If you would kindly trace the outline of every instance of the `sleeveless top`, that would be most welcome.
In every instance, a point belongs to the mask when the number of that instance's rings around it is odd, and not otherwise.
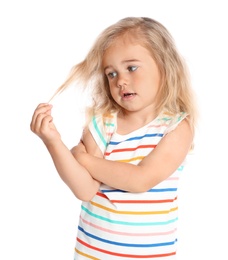
[[[167,260],[176,259],[177,241],[178,199],[177,201],[178,183],[179,178],[184,166],[184,161],[170,177],[150,189],[146,192],[138,193],[127,192],[123,190],[118,190],[103,184],[100,185],[100,189],[90,202],[82,202],[79,222],[77,239],[75,249],[75,260],[87,259],[118,260],[140,259]],[[116,114],[94,117],[89,126],[89,128],[95,140],[104,154],[105,159],[109,160],[125,162],[137,165],[140,161],[152,151],[163,137],[177,126],[187,115],[186,113],[180,113],[175,115],[163,112],[148,124],[126,135],[120,135],[116,133]]]

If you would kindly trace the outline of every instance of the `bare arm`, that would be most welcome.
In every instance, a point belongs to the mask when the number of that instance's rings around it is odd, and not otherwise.
[[[94,178],[105,184],[115,188],[133,192],[144,192],[156,185],[170,176],[181,164],[184,160],[191,146],[193,138],[193,134],[187,121],[188,120],[183,120],[177,127],[177,128],[168,134],[162,139],[154,150],[137,165],[133,165],[128,163],[111,161],[94,157],[84,152],[82,144],[79,144],[78,151],[76,148],[75,152],[78,153],[77,157],[79,161],[90,173]]]
[[[72,191],[77,198],[84,201],[89,201],[96,193],[99,187],[100,183],[92,178],[88,171],[82,166],[78,162],[74,157],[71,152],[62,141],[61,137],[56,128],[53,122],[53,119],[51,115],[51,110],[52,106],[48,104],[40,104],[36,109],[33,115],[32,120],[30,126],[32,132],[33,132],[41,138],[49,152],[51,156],[55,166],[61,178]],[[89,142],[85,137],[85,143],[90,147],[87,147],[88,152],[93,153],[93,155],[99,156],[96,146],[95,142]]]

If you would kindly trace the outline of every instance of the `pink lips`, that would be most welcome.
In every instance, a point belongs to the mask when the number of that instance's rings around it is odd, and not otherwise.
[[[129,100],[135,97],[136,95],[136,93],[124,92],[126,93],[122,93],[122,99],[125,100]]]

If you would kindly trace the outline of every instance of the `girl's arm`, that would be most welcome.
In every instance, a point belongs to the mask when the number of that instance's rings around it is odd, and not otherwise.
[[[56,128],[53,122],[53,119],[51,115],[51,110],[52,106],[48,104],[40,104],[36,109],[33,115],[30,127],[33,132],[41,138],[49,152],[51,156],[55,166],[61,178],[72,191],[77,198],[83,201],[89,201],[96,193],[99,187],[100,183],[92,178],[88,171],[82,166],[78,162],[73,156],[71,152],[62,141],[61,137]],[[88,152],[96,156],[101,156],[97,148],[96,143],[85,134],[84,141],[88,147],[86,147]]]
[[[72,151],[82,166],[83,165],[95,179],[114,188],[134,192],[145,192],[167,178],[181,165],[189,151],[193,140],[193,134],[187,120],[185,118],[175,129],[162,138],[162,139],[153,151],[147,156],[137,165],[121,162],[110,161],[92,156],[85,152],[83,144],[79,144],[77,148]]]

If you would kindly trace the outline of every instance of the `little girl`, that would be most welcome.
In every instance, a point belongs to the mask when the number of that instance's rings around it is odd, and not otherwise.
[[[41,103],[35,110],[31,123],[31,130],[41,138],[51,155],[56,168],[60,176],[69,187],[78,199],[82,200],[77,239],[75,250],[75,260],[90,259],[114,260],[141,259],[176,259],[177,247],[178,195],[178,182],[184,167],[184,163],[193,144],[196,121],[196,108],[193,94],[189,81],[186,65],[177,50],[170,34],[162,24],[150,18],[142,17],[127,17],[110,26],[101,33],[86,57],[82,62],[74,66],[66,82],[56,92],[60,93],[75,81],[83,83],[85,87],[91,85],[93,90],[93,103],[88,112],[88,122],[84,129],[81,142],[70,151],[64,144],[52,120],[51,112],[52,106],[46,103]]]

